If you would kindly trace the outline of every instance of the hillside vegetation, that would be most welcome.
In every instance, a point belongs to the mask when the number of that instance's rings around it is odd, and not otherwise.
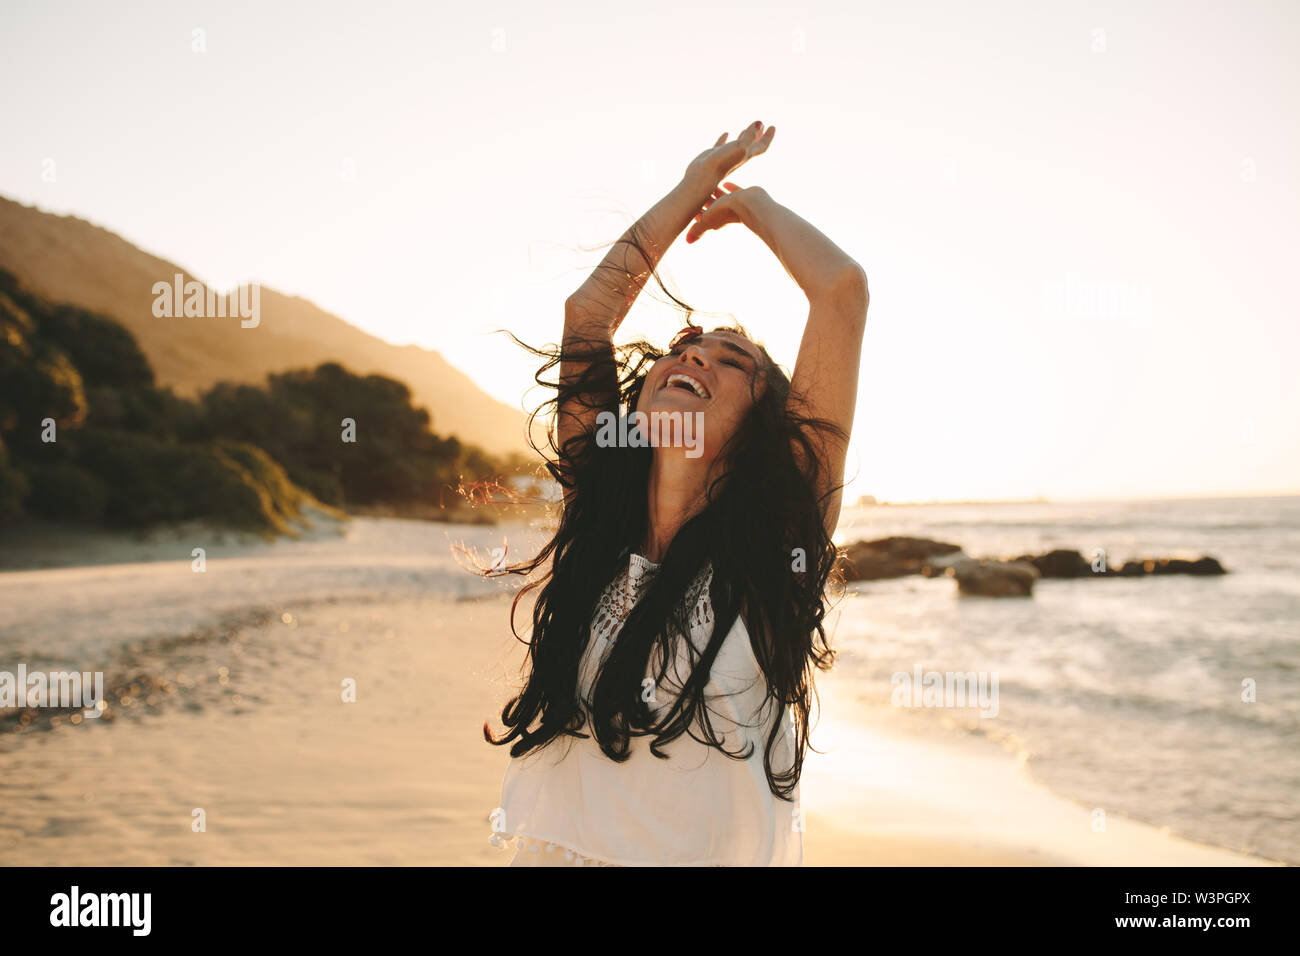
[[[448,491],[464,481],[494,478],[515,464],[431,431],[429,413],[415,406],[405,384],[380,375],[357,375],[336,362],[273,374],[261,385],[219,383],[190,400],[157,383],[152,367],[131,333],[113,319],[74,306],[46,301],[5,270],[0,270],[0,522],[28,515],[133,528],[196,519],[267,534],[291,532],[308,506],[330,510],[355,506],[420,507],[439,500],[448,517],[457,517],[464,499]]]

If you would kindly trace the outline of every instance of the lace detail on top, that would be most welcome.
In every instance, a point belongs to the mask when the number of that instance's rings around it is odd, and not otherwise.
[[[591,635],[579,666],[578,695],[590,707],[590,696],[603,663],[610,653],[630,614],[645,594],[661,567],[638,554],[625,551],[627,564],[605,589],[598,601],[591,625]],[[696,575],[683,599],[689,609],[687,619],[691,634],[690,639],[697,653],[701,652],[712,631],[714,616],[709,591],[712,574],[712,565],[707,565]],[[690,665],[684,660],[679,662],[673,675],[663,679],[652,670],[647,670],[647,679],[670,696],[682,688]],[[690,652],[678,651],[679,656],[694,657]]]
[[[592,639],[597,642],[610,642],[621,629],[631,611],[643,595],[661,566],[635,553],[630,553],[628,568],[611,582],[599,599],[591,628]]]
[[[614,579],[600,597],[591,627],[591,640],[599,646],[603,642],[612,642],[622,628],[632,610],[645,593],[661,566],[631,551],[627,569]],[[693,627],[712,624],[713,611],[709,595],[705,587],[711,577],[711,568],[706,567],[696,579],[691,589],[695,599],[688,621]]]

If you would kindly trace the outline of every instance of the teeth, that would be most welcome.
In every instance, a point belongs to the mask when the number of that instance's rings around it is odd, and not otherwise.
[[[670,386],[679,381],[688,385],[693,389],[697,396],[703,399],[708,397],[707,391],[702,384],[691,377],[682,373],[675,373],[670,375],[665,386]]]

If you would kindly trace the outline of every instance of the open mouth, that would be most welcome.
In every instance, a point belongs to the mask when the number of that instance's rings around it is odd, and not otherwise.
[[[693,377],[684,373],[672,373],[665,383],[664,388],[675,388],[687,391],[702,399],[707,399],[711,396],[703,384]]]

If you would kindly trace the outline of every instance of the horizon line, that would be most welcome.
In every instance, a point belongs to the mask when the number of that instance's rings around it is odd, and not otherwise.
[[[1272,490],[1259,492],[1167,494],[1103,495],[1080,497],[1049,497],[1045,496],[1002,498],[938,499],[905,499],[877,500],[874,504],[844,503],[843,508],[868,508],[886,506],[1024,504],[1058,504],[1124,501],[1198,501],[1257,499],[1300,497],[1300,490]]]

